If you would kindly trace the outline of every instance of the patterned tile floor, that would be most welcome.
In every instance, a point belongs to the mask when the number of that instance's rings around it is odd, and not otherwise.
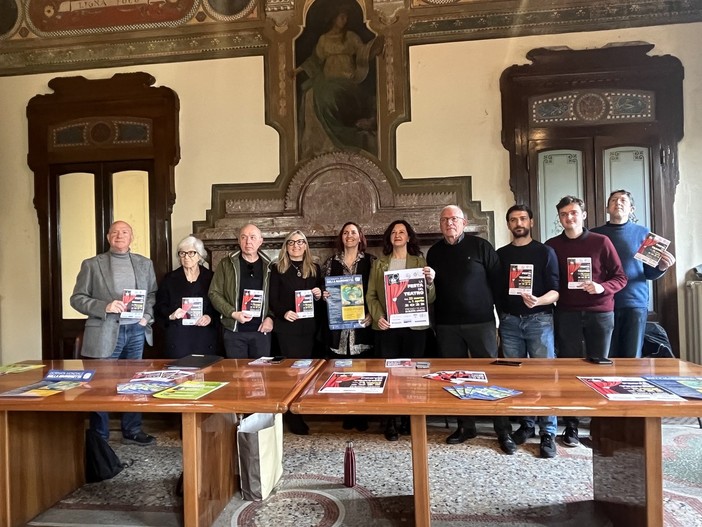
[[[265,502],[248,502],[234,497],[215,523],[215,527],[257,527],[408,526],[413,524],[411,462],[409,437],[394,443],[384,441],[378,421],[367,432],[343,431],[338,420],[309,420],[311,436],[285,435],[284,477],[276,490]],[[596,514],[592,506],[591,450],[584,446],[573,448],[558,447],[558,457],[549,460],[538,458],[538,439],[532,439],[513,456],[502,455],[489,422],[479,423],[480,436],[461,445],[449,446],[443,442],[448,431],[442,418],[431,419],[428,427],[432,507],[432,525],[440,527],[580,527],[608,526],[609,522]],[[110,481],[84,486],[29,524],[38,527],[80,527],[91,525],[166,527],[181,525],[180,500],[174,496],[173,489],[181,468],[178,432],[171,428],[157,431],[160,445],[154,449],[114,444],[121,459],[135,459],[135,464]],[[702,527],[702,431],[695,420],[667,420],[664,430],[664,503],[667,527]],[[357,462],[357,486],[350,490],[342,485],[344,448],[348,440],[354,440]]]

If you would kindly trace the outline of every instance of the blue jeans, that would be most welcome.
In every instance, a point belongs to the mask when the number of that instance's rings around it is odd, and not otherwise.
[[[642,349],[648,312],[648,308],[620,308],[614,310],[614,328],[609,353],[609,358],[640,358],[642,353]]]
[[[144,327],[138,324],[120,325],[117,343],[113,352],[109,359],[113,360],[122,359],[142,359],[145,336],[145,332]],[[142,417],[141,413],[123,413],[121,419],[121,428],[123,436],[132,435],[136,434],[141,431],[142,423]],[[96,431],[105,439],[109,439],[109,416],[107,412],[91,412],[89,418],[90,428]]]
[[[543,312],[530,315],[522,316],[503,314],[500,318],[499,330],[504,358],[546,358],[551,359],[555,357],[554,346],[554,336],[553,315],[549,312]],[[520,419],[520,424],[533,429],[538,421],[540,434],[548,433],[556,435],[557,430],[557,416],[541,416],[537,418],[532,416],[525,416]]]

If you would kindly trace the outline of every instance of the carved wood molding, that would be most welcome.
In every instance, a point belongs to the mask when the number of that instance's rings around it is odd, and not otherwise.
[[[330,249],[341,226],[347,221],[355,221],[361,225],[372,247],[380,247],[383,232],[394,220],[407,219],[417,231],[423,246],[428,246],[440,238],[438,220],[442,207],[457,203],[465,212],[469,224],[466,231],[494,240],[494,220],[492,212],[482,210],[479,202],[471,200],[471,177],[459,177],[432,179],[402,180],[393,174],[386,173],[370,156],[348,152],[331,152],[302,163],[283,184],[239,184],[217,185],[213,187],[212,209],[207,212],[207,220],[193,223],[193,233],[202,238],[216,263],[227,252],[235,249],[239,228],[251,222],[260,228],[266,241],[264,248],[273,251],[277,250],[288,232],[297,229],[304,230],[312,248]]]

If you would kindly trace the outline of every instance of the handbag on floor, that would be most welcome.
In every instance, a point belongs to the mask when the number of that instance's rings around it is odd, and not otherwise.
[[[85,440],[85,477],[87,483],[99,482],[113,478],[129,465],[128,463],[122,463],[117,455],[107,441],[95,430],[87,429]]]
[[[278,483],[282,475],[283,430],[281,414],[256,413],[242,419],[238,425],[237,436],[242,498],[249,501],[258,501],[266,499]]]

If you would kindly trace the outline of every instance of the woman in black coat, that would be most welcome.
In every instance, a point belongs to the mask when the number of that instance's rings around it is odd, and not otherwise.
[[[165,354],[166,358],[178,358],[191,354],[217,354],[219,315],[209,300],[208,293],[213,272],[201,265],[207,255],[202,241],[192,236],[188,236],[178,244],[178,256],[182,266],[165,275],[159,286],[156,297],[155,311],[156,321],[164,327],[166,340]]]

